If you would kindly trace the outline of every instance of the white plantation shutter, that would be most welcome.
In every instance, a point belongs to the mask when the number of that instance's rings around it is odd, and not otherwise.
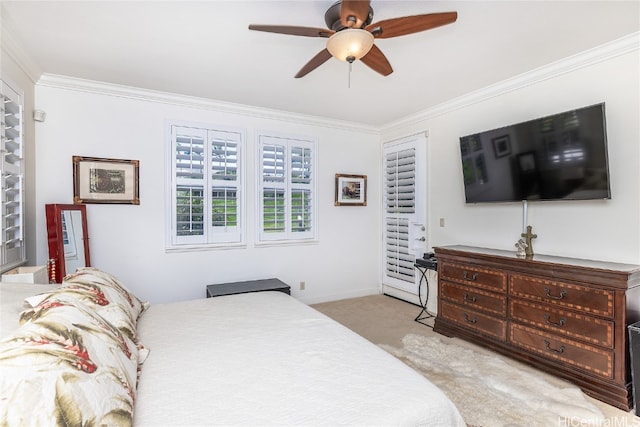
[[[300,234],[309,233],[312,227],[313,209],[314,208],[312,198],[313,194],[311,185],[312,169],[312,149],[307,146],[291,145],[291,231],[295,234]]]
[[[243,140],[241,132],[210,129],[204,127],[171,125],[172,180],[171,185],[172,196],[171,215],[171,245],[202,245],[222,243],[240,243],[243,238],[241,230],[243,213],[241,200],[242,188],[240,157]]]
[[[239,219],[239,210],[240,180],[238,174],[239,167],[238,162],[238,146],[241,139],[239,133],[208,130],[211,179],[211,209],[212,217],[210,222],[212,234],[211,240],[215,242],[239,242],[241,238]]]
[[[422,188],[419,159],[416,138],[399,144],[386,144],[383,151],[383,204],[384,272],[383,283],[387,285],[413,293],[417,293],[416,277],[414,265],[416,256],[413,250],[415,237],[409,230],[418,223],[424,224],[422,216],[424,214],[419,197],[423,197],[417,188]]]
[[[311,141],[267,135],[259,135],[258,140],[259,155],[258,200],[260,211],[257,227],[259,241],[267,241],[300,240],[315,239],[316,235],[315,186],[314,178],[315,170],[315,142]]]
[[[23,189],[24,171],[23,148],[23,124],[22,120],[23,102],[22,97],[18,90],[12,87],[6,81],[0,81],[0,94],[2,98],[1,142],[2,158],[0,162],[1,188],[2,194],[1,207],[1,217],[2,231],[0,249],[0,270],[5,271],[26,261],[26,255],[24,243],[24,212]]]
[[[277,140],[271,140],[261,146],[262,172],[262,201],[261,205],[262,219],[262,231],[264,235],[284,233],[286,230],[285,222],[287,205],[286,200],[286,158],[287,147],[283,144],[279,144]]]
[[[415,272],[413,264],[415,260],[414,255],[409,253],[410,244],[409,237],[409,222],[415,219],[415,148],[385,153],[385,221],[386,225],[385,234],[386,256],[386,273],[388,277],[413,284]]]
[[[175,157],[174,169],[175,183],[174,208],[173,210],[175,228],[174,243],[206,243],[205,194],[205,146],[206,130],[180,127],[173,127],[172,138],[175,147],[174,151]]]

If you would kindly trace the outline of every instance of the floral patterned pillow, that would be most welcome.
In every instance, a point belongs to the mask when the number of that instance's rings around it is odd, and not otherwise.
[[[14,426],[31,425],[132,425],[138,365],[138,349],[130,339],[92,309],[78,300],[61,295],[57,298],[50,298],[39,305],[22,313],[27,320],[11,335],[0,341],[0,425]]]
[[[133,294],[115,277],[98,269],[90,267],[79,268],[76,272],[65,277],[61,286],[56,290],[24,299],[28,306],[34,307],[51,298],[55,298],[60,295],[68,295],[81,301],[92,308],[137,343],[137,319],[148,306],[148,303],[141,301]]]
[[[63,280],[63,286],[68,284],[83,285],[93,289],[96,285],[111,296],[113,301],[118,300],[118,304],[129,311],[131,318],[135,320],[148,308],[148,303],[140,300],[121,283],[117,278],[110,274],[93,267],[85,267],[77,269],[75,273],[66,276]]]

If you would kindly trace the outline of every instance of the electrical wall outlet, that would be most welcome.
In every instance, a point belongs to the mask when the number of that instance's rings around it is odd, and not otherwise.
[[[439,221],[439,226],[441,227],[445,227],[445,220],[444,218],[440,218]]]
[[[306,285],[305,281],[300,281],[299,285],[299,289],[301,290],[305,290]]]

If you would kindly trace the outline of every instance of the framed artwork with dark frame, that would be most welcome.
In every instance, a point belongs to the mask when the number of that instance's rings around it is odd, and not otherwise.
[[[500,158],[511,154],[511,150],[510,139],[509,135],[505,135],[492,139],[495,156],[495,158]]]
[[[335,176],[335,206],[367,206],[367,175],[337,174]]]
[[[139,160],[129,160],[73,156],[73,172],[74,204],[85,204],[89,203],[104,204],[140,204],[139,193]]]

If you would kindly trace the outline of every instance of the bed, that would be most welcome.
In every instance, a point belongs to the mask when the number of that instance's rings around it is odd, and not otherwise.
[[[0,300],[2,315],[0,350],[0,424],[15,425],[65,423],[154,426],[197,425],[296,426],[305,425],[382,425],[465,426],[464,422],[452,402],[433,384],[385,351],[312,308],[281,292],[259,292],[149,306],[135,297],[114,277],[97,269],[85,268],[66,278],[61,287],[0,284]]]

